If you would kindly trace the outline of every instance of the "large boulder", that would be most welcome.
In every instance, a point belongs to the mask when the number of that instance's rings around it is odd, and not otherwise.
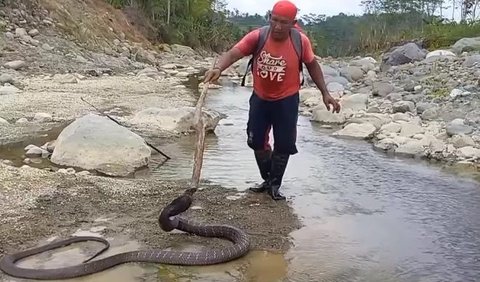
[[[143,110],[135,114],[129,122],[130,124],[139,130],[152,133],[159,132],[188,133],[194,132],[194,121],[195,107],[189,107],[171,108],[169,109],[152,107]],[[214,131],[220,120],[226,116],[216,111],[203,109],[202,112],[203,121],[206,128],[206,132]]]
[[[126,128],[115,123],[108,118],[92,114],[89,114],[76,120],[65,128],[60,134],[57,139],[55,148],[51,157],[51,161],[56,164],[65,166],[82,168],[88,170],[94,170],[110,176],[127,176],[139,168],[147,166],[151,155],[151,149],[140,136],[132,132]]]
[[[429,52],[424,49],[420,48],[417,44],[413,43],[407,43],[407,44],[393,48],[387,52],[383,58],[383,62],[385,65],[394,66],[402,65],[408,63],[416,61],[420,61],[424,59]]]
[[[459,40],[451,47],[452,51],[458,54],[465,52],[472,51],[476,51],[480,50],[480,37],[475,37],[473,38],[463,38]]]

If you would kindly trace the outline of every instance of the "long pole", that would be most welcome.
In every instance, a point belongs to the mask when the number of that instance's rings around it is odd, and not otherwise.
[[[196,133],[196,142],[194,160],[194,164],[191,182],[190,190],[193,194],[198,188],[201,173],[201,169],[203,164],[203,157],[205,146],[205,125],[203,119],[202,109],[205,99],[207,91],[209,87],[209,83],[207,81],[203,86],[200,96],[197,102],[195,111],[194,116],[194,126]],[[216,62],[216,58],[213,63],[213,67]]]

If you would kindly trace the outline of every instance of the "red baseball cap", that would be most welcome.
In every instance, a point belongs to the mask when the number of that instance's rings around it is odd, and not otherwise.
[[[281,0],[277,2],[276,2],[272,10],[272,15],[274,15],[283,16],[292,20],[295,20],[297,12],[297,8],[296,5],[289,1],[285,0]]]

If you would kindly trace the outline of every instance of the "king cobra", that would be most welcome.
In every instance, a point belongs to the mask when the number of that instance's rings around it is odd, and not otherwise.
[[[123,263],[134,262],[139,262],[181,265],[208,265],[226,262],[243,256],[249,251],[250,242],[246,233],[235,227],[227,225],[202,225],[177,216],[191,206],[192,196],[186,192],[175,199],[162,210],[158,219],[160,227],[167,232],[175,229],[205,237],[218,237],[230,240],[234,244],[227,247],[196,252],[187,252],[156,249],[148,250],[131,251],[92,261],[91,260],[107,250],[110,246],[108,241],[100,237],[88,236],[73,237],[16,253],[5,255],[0,262],[0,269],[8,275],[20,278],[37,279],[41,280],[66,279],[83,276],[99,272]],[[16,262],[27,257],[75,243],[86,241],[94,241],[102,243],[106,246],[90,258],[80,264],[61,268],[49,269],[30,269],[17,266]]]

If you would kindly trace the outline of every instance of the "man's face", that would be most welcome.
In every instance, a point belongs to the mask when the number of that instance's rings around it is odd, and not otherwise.
[[[296,21],[283,16],[272,14],[270,17],[271,35],[274,40],[284,40],[288,37],[290,30],[294,25]]]

